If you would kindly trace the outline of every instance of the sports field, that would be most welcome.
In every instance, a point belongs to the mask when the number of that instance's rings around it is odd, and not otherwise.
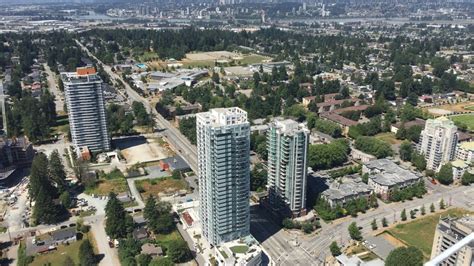
[[[466,114],[462,115],[458,115],[449,117],[456,123],[458,123],[466,125],[469,130],[474,130],[474,114]]]

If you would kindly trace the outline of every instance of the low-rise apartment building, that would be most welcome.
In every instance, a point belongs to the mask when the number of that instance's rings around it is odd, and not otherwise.
[[[390,195],[396,187],[399,189],[415,184],[421,180],[421,176],[420,176],[409,170],[401,167],[392,161],[388,159],[380,159],[367,162],[363,165],[362,172],[369,174],[368,183],[369,187],[373,189],[374,193],[381,196],[381,198],[385,200],[389,199]]]

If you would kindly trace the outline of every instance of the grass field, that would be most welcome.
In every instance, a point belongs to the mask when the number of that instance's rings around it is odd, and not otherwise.
[[[388,132],[384,132],[386,133],[381,133],[374,136],[376,138],[384,141],[392,145],[395,144],[399,144],[403,141],[396,139],[396,138],[394,133]]]
[[[104,180],[99,180],[94,188],[85,190],[87,194],[94,194],[103,196],[107,196],[110,192],[113,192],[117,194],[128,191],[128,186],[126,181],[123,177],[118,179]]]
[[[75,242],[68,245],[62,245],[58,246],[56,251],[41,255],[35,256],[34,261],[28,265],[33,266],[42,266],[46,265],[53,266],[60,266],[64,265],[66,257],[70,257],[76,265],[79,265],[79,248],[81,244],[84,240],[80,240]],[[89,236],[85,235],[85,239],[91,237]],[[91,240],[91,242],[94,246],[94,241]]]
[[[461,115],[451,116],[450,118],[456,123],[461,123],[465,125],[466,125],[469,130],[474,130],[474,114],[464,114],[466,115]]]
[[[177,230],[173,230],[171,233],[167,234],[159,234],[155,235],[155,241],[157,244],[164,245],[169,245],[167,244],[171,241],[178,240],[182,238],[178,231]]]
[[[180,179],[174,179],[170,177],[164,177],[166,178],[155,179],[151,179],[139,180],[135,181],[136,186],[141,195],[144,199],[152,195],[156,197],[161,193],[168,194],[172,194],[181,190],[188,190],[188,185],[184,180]]]
[[[470,111],[474,111],[474,105],[468,105],[470,106],[465,106],[464,109]]]
[[[408,223],[398,225],[388,231],[390,234],[405,244],[409,246],[414,246],[420,249],[423,253],[426,259],[430,257],[435,230],[438,223],[440,217],[449,215],[458,217],[464,214],[473,212],[461,209],[449,209],[447,211],[424,217]]]

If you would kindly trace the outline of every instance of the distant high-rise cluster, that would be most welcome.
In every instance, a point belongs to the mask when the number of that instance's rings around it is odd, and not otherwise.
[[[102,85],[102,81],[94,68],[88,67],[83,68],[77,68],[77,72],[60,73],[64,84],[72,141],[77,151],[79,151],[83,148],[87,147],[90,151],[95,152],[107,151],[111,149],[110,143],[110,139],[107,127],[105,106]]]
[[[250,227],[249,199],[250,183],[249,159],[250,145],[250,125],[247,119],[247,113],[238,107],[213,109],[208,112],[199,113],[196,115],[198,162],[199,188],[200,207],[199,212],[203,234],[210,244],[217,245],[244,237],[249,235]]]
[[[309,131],[307,127],[292,120],[284,120],[282,121],[276,121],[271,125],[267,134],[268,160],[268,175],[269,199],[271,207],[280,213],[293,216],[298,216],[305,214],[306,200],[306,195],[307,157],[309,138]]]
[[[419,153],[424,154],[427,164],[427,169],[438,170],[440,166],[454,159],[458,137],[457,132],[457,128],[452,121],[445,117],[442,117],[437,119],[431,119],[427,120],[425,128],[420,134],[419,149],[418,147]]]

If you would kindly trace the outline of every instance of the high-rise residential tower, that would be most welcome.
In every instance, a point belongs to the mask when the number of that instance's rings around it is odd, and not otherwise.
[[[309,138],[309,131],[306,126],[295,121],[287,119],[287,120],[273,122],[267,133],[268,161],[268,171],[269,203],[272,208],[284,215],[290,215],[294,217],[305,214],[306,200],[307,166],[307,157]]]
[[[474,232],[474,217],[470,216],[465,216],[461,218],[453,218],[448,216],[440,218],[440,219],[435,231],[433,244],[431,254],[432,261],[437,256],[444,252],[445,252],[456,244],[460,242],[466,237]],[[438,265],[455,266],[470,266],[474,265],[474,245],[468,243],[455,252],[440,264]]]
[[[208,112],[196,114],[197,134],[198,166],[200,207],[199,212],[203,234],[211,244],[217,245],[249,235],[250,222],[249,205],[250,176],[249,169],[250,135],[250,126],[247,120],[247,113],[241,109],[235,108],[221,108],[213,109]]]
[[[457,132],[457,128],[452,121],[445,117],[441,117],[436,119],[427,119],[424,130],[420,133],[420,139],[418,149],[419,153],[424,154],[427,164],[427,169],[433,170],[437,171],[442,165],[454,159],[458,137]]]
[[[107,130],[106,113],[102,85],[102,81],[94,68],[90,67],[77,68],[76,72],[69,72],[61,73],[61,77],[64,84],[65,93],[69,119],[72,141],[77,151],[86,146],[90,151],[95,152],[111,150],[109,134]]]

